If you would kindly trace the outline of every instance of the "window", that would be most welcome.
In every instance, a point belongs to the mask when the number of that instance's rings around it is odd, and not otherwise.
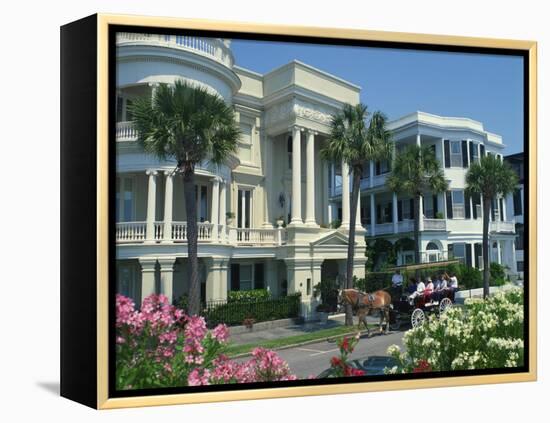
[[[380,170],[379,174],[382,174],[390,172],[390,162],[385,160],[380,162]]]
[[[513,196],[513,200],[514,214],[515,216],[519,216],[523,214],[522,205],[522,198],[521,191],[522,190],[518,189],[514,191]]]
[[[248,189],[238,189],[238,202],[237,207],[238,211],[237,216],[237,224],[238,228],[251,228],[251,196],[252,192]]]
[[[454,243],[453,245],[452,252],[453,250],[454,259],[458,259],[462,261],[463,262],[465,262],[466,254],[466,245],[463,243]]]
[[[412,219],[411,206],[411,201],[409,200],[402,200],[403,219]]]
[[[524,262],[522,261],[518,261],[517,264],[517,271],[520,272],[524,272]]]
[[[196,185],[195,188],[196,197],[197,213],[197,218],[198,222],[204,222],[209,220],[208,213],[208,201],[207,194],[208,190],[206,185]]]
[[[121,96],[117,96],[116,103],[116,122],[121,122],[123,118],[123,99]]]
[[[134,182],[132,177],[120,177],[116,179],[116,202],[115,206],[116,214],[116,218],[118,222],[129,222],[134,220]]]
[[[133,119],[133,115],[131,111],[132,101],[133,100],[127,99],[126,102],[126,121],[132,121]]]
[[[461,147],[461,142],[459,141],[451,141],[451,167],[463,167],[463,161]]]
[[[452,191],[452,208],[453,218],[464,218],[465,214],[464,207],[464,192],[461,190],[454,190],[456,191]]]
[[[241,264],[240,267],[240,272],[239,290],[243,291],[245,290],[249,290],[253,289],[252,277],[253,271],[253,266],[249,264]]]
[[[515,226],[516,237],[515,240],[515,249],[518,250],[523,250],[524,248],[524,225],[519,223],[518,222]]]

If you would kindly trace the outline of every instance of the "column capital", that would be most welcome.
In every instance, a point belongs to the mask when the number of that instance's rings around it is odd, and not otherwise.
[[[212,177],[211,180],[213,184],[218,184],[223,183],[223,179],[219,176],[215,175],[217,176]]]
[[[305,132],[305,128],[299,125],[292,125],[288,127],[288,130],[291,134],[295,131]]]
[[[310,128],[306,128],[305,130],[308,135],[311,135],[316,136],[320,133],[319,132]]]
[[[165,271],[173,271],[174,269],[174,265],[176,261],[176,257],[163,257],[157,259],[160,266],[160,270],[164,272]]]
[[[163,172],[166,177],[173,177],[175,175],[176,171],[174,170],[164,170]]]
[[[153,175],[151,176],[156,176],[158,175],[158,171],[155,169],[147,169],[145,173],[147,173],[145,174],[149,176]]]
[[[156,266],[157,260],[156,258],[142,257],[138,259],[142,269],[142,272],[154,272]]]

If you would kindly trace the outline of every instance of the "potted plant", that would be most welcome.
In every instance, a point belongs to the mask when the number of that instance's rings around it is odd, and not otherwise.
[[[231,226],[233,223],[235,217],[235,213],[233,212],[227,212],[226,215],[226,222],[227,226]]]
[[[284,224],[284,218],[281,214],[281,216],[279,216],[276,220],[277,227],[282,227]]]
[[[330,310],[330,306],[328,304],[320,303],[316,308],[317,317],[320,323],[324,324],[327,323]]]

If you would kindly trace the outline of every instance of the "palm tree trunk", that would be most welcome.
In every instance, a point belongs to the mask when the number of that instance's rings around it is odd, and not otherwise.
[[[350,223],[348,238],[348,243],[346,277],[346,288],[350,289],[353,288],[353,268],[354,260],[356,223],[357,215],[357,207],[360,188],[360,181],[361,173],[355,170],[353,171],[352,194],[350,209]],[[351,305],[347,304],[345,309],[346,311],[345,324],[349,326],[353,325],[353,317]],[[343,189],[343,195],[345,194]]]
[[[483,200],[483,239],[482,244],[483,266],[483,297],[486,298],[489,296],[490,268],[489,259],[489,223],[490,209],[492,201],[488,198],[484,197]]]
[[[414,217],[414,226],[413,230],[414,234],[414,258],[415,264],[420,264],[420,220],[422,217],[420,211],[420,196],[416,195],[414,199],[414,206],[415,210]],[[420,278],[420,271],[418,268],[415,272],[415,276],[417,280]]]
[[[188,272],[189,278],[189,291],[188,308],[187,313],[190,315],[198,315],[200,311],[200,284],[198,276],[198,233],[196,209],[195,178],[194,168],[188,170],[184,170],[183,178],[185,202],[187,221],[188,260],[189,266]]]

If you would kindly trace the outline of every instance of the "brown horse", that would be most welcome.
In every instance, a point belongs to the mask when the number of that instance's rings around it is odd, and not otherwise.
[[[386,323],[386,329],[385,333],[388,333],[390,320],[391,297],[389,293],[383,290],[379,290],[372,293],[366,293],[353,289],[346,289],[338,291],[338,304],[341,305],[350,304],[358,317],[358,327],[359,329],[362,321],[367,329],[367,336],[370,336],[370,332],[367,324],[366,317],[372,310],[380,310],[380,332],[383,332],[382,323],[384,319]]]

